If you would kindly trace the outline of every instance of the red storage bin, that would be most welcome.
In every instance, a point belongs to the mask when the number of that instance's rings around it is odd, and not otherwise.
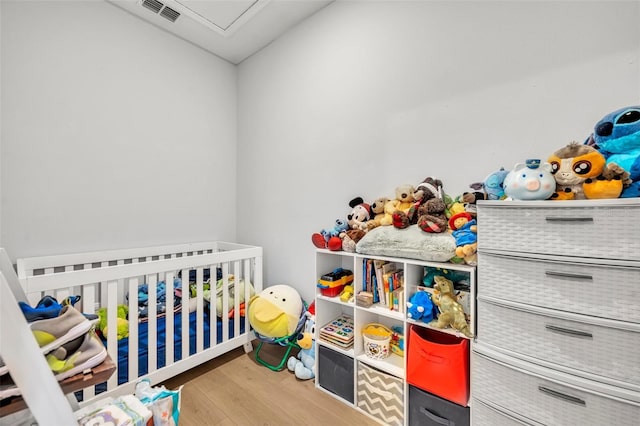
[[[408,344],[407,375],[408,383],[426,391],[463,406],[467,406],[469,395],[469,340],[467,339],[423,327],[412,325],[410,329]]]

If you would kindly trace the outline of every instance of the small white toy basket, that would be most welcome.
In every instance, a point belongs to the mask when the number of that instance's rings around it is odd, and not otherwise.
[[[388,357],[390,353],[390,343],[392,332],[387,326],[377,323],[369,323],[362,329],[362,333],[364,342],[364,350],[367,357],[374,359],[383,359]]]

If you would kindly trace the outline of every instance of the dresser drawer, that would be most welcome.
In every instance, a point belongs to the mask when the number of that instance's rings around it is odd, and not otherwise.
[[[636,330],[614,328],[615,321],[602,321],[600,326],[596,320],[575,315],[567,315],[563,318],[534,310],[528,311],[479,296],[477,302],[477,326],[478,338],[483,342],[499,349],[530,357],[532,361],[559,368],[585,376],[596,375],[600,381],[622,386],[640,392],[640,364],[637,359],[637,351],[640,346],[640,325],[632,325]],[[584,323],[584,319],[589,320],[593,323]]]
[[[478,241],[481,248],[507,251],[515,253],[530,253],[567,256],[582,258],[626,260],[640,261],[640,227],[637,223],[640,216],[640,199],[616,199],[614,200],[562,201],[492,201],[478,203]]]
[[[528,419],[517,419],[513,416],[503,411],[494,408],[477,399],[472,399],[471,408],[471,424],[474,426],[524,426],[530,425],[543,426],[538,423],[534,423]]]
[[[505,256],[503,255],[481,252],[479,256],[478,281],[478,294],[569,312],[630,322],[640,323],[640,268],[590,265]]]
[[[472,382],[472,393],[476,399],[480,399],[494,406],[515,412],[523,417],[549,426],[562,425],[572,426],[579,425],[607,425],[626,426],[636,425],[640,414],[640,405],[636,402],[621,400],[584,387],[573,385],[570,377],[549,370],[549,376],[542,375],[537,372],[510,365],[473,352],[474,378]]]

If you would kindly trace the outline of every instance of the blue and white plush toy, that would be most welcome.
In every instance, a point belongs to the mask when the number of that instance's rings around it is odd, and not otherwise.
[[[307,318],[303,332],[298,337],[297,342],[301,349],[298,354],[297,357],[293,356],[288,359],[287,365],[287,369],[295,373],[296,378],[303,380],[313,379],[315,376],[316,365],[315,348],[316,343],[314,338],[315,334],[315,303],[312,303],[305,314]]]
[[[623,189],[621,197],[640,197],[640,106],[629,106],[609,113],[597,122],[592,133],[585,143],[594,147],[606,158],[607,164],[615,163],[629,173],[632,183]]]

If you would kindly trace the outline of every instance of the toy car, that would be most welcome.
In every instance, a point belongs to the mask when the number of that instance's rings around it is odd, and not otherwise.
[[[318,281],[317,286],[320,290],[322,295],[333,297],[338,295],[343,290],[344,286],[352,283],[354,278],[352,271],[341,268],[335,268],[332,272],[322,275]]]

